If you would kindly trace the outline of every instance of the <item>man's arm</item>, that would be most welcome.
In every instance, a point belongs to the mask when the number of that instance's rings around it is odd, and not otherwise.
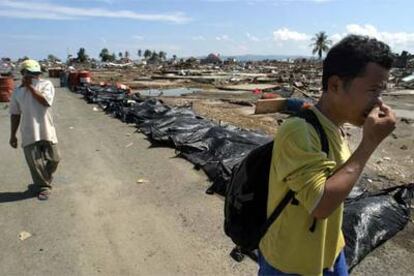
[[[38,91],[30,84],[31,85],[26,86],[31,93],[38,102],[43,105],[47,107],[50,107],[50,105],[41,93]]]
[[[21,86],[26,87],[33,96],[38,102],[44,106],[49,107],[50,107],[50,105],[42,94],[33,87],[32,83],[32,79],[27,77],[24,77]]]
[[[13,148],[17,148],[17,139],[16,135],[20,122],[20,115],[16,115],[12,114],[10,118],[11,118],[11,133],[9,143]]]
[[[313,216],[318,219],[323,219],[328,217],[345,200],[360,176],[368,160],[377,147],[382,141],[386,137],[394,130],[396,120],[395,115],[388,106],[382,104],[382,106],[374,108],[368,116],[363,127],[363,137],[359,146],[346,163],[331,176],[326,181],[322,198],[312,213]],[[383,112],[383,117],[379,112]]]

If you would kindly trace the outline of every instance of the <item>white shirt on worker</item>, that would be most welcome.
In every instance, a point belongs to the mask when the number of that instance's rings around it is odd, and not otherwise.
[[[13,93],[10,104],[9,109],[10,114],[15,115],[21,115],[20,129],[22,138],[22,148],[41,140],[49,141],[55,144],[58,142],[54,125],[51,108],[43,105],[37,101],[29,90],[25,87],[17,87]],[[55,91],[53,84],[48,80],[38,80],[34,79],[32,83],[33,87],[42,94],[51,107],[54,99]]]

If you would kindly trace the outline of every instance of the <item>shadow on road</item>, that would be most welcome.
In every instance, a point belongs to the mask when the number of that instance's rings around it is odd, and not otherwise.
[[[12,202],[16,201],[23,200],[31,198],[36,197],[36,188],[34,184],[30,184],[29,186],[28,184],[27,190],[23,192],[3,192],[5,193],[0,192],[0,203]]]

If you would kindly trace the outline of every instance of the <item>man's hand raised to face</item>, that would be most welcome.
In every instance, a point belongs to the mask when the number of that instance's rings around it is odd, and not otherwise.
[[[27,76],[24,76],[22,79],[21,87],[25,87],[29,88],[32,84],[32,78]]]
[[[396,116],[389,106],[382,104],[373,108],[367,117],[363,126],[363,134],[362,143],[375,147],[379,145],[395,128],[396,120]]]

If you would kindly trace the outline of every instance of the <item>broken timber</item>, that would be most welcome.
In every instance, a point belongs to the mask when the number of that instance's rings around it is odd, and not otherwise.
[[[256,103],[255,114],[273,113],[281,111],[286,110],[287,100],[286,98],[277,98],[275,99],[271,99],[261,100],[259,99]]]

